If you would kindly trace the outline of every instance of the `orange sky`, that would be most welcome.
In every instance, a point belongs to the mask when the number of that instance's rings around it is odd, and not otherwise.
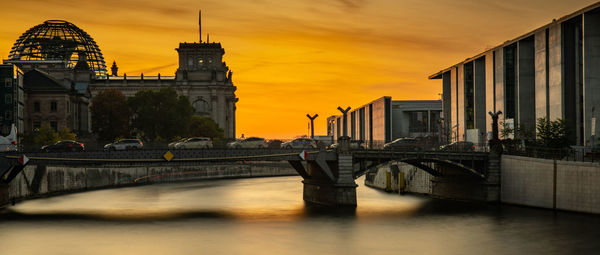
[[[315,134],[326,134],[326,117],[337,113],[337,106],[357,107],[384,95],[399,100],[440,99],[441,81],[428,81],[429,75],[483,51],[548,23],[554,18],[558,18],[594,3],[592,0],[505,0],[501,3],[496,0],[378,0],[339,0],[335,1],[303,0],[131,0],[45,0],[41,1],[27,0],[12,1],[0,0],[0,58],[6,59],[13,43],[26,30],[49,19],[62,19],[73,23],[91,35],[99,45],[108,66],[116,59],[120,73],[154,75],[173,75],[177,67],[177,55],[175,49],[179,42],[193,42],[198,40],[197,23],[197,10],[203,9],[203,34],[210,33],[210,40],[221,42],[226,51],[225,60],[233,72],[234,83],[237,87],[237,135],[277,138],[290,137],[307,134],[307,113],[319,115],[315,123]]]

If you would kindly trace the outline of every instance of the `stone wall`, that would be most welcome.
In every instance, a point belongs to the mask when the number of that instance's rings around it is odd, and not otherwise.
[[[431,194],[431,179],[434,177],[424,171],[406,163],[397,162],[380,165],[376,172],[367,174],[367,178],[365,178],[365,185],[375,188],[387,190],[391,192],[403,192],[421,194]],[[398,176],[402,173],[404,181],[404,185],[400,185],[399,185],[398,181],[403,178]],[[390,181],[389,186],[387,179],[388,172],[390,176]],[[403,190],[399,189],[403,186]]]
[[[80,167],[58,166],[41,166],[31,165],[26,167],[8,186],[8,193],[9,201],[16,201],[36,197],[103,188],[109,188],[148,183],[158,183],[225,178],[237,178],[260,177],[297,175],[296,171],[287,163],[283,162],[278,163],[227,164],[209,165],[211,164],[195,165],[137,167]]]
[[[501,196],[502,202],[514,204],[547,208],[592,213],[600,213],[600,167],[600,163],[559,161],[504,155],[502,159]]]

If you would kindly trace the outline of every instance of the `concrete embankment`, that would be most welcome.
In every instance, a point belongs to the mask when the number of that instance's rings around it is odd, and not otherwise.
[[[501,194],[502,202],[513,204],[546,208],[600,214],[600,163],[582,162],[576,162],[531,158],[515,156],[503,155],[501,162]]]
[[[501,192],[500,201],[504,203],[552,209],[600,214],[600,163],[562,161],[503,155],[501,159],[501,179],[500,186]],[[432,195],[435,183],[435,177],[413,166],[402,163],[389,163],[380,166],[376,172],[368,173],[365,180],[365,185],[375,188],[397,193],[402,192]]]
[[[432,188],[431,181],[433,177],[426,172],[406,163],[399,162],[385,163],[379,167],[377,172],[371,173],[367,173],[365,180],[365,185],[371,187],[385,190],[389,192],[401,193],[430,194],[432,193]]]
[[[61,194],[89,190],[127,186],[149,183],[164,183],[171,182],[229,178],[242,178],[297,175],[296,171],[286,162],[261,162],[245,164],[241,163],[221,164],[211,164],[166,166],[107,167],[86,167],[29,165],[6,187],[0,187],[0,194],[5,198],[0,203]]]

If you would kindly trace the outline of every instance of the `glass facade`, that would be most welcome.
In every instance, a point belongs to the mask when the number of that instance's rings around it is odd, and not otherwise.
[[[515,107],[516,102],[515,98],[516,80],[516,44],[513,44],[504,48],[504,66],[505,68],[504,73],[505,81],[504,79],[505,91],[505,112],[504,114],[506,119],[515,119]]]
[[[465,125],[467,129],[474,129],[474,69],[473,62],[470,62],[464,65],[464,79],[465,83],[464,87],[465,99]]]

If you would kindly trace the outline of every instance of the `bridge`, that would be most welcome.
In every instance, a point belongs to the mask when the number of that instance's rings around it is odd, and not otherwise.
[[[485,200],[492,201],[499,199],[499,157],[486,152],[455,152],[425,151],[421,152],[409,151],[350,149],[349,138],[339,140],[339,147],[335,150],[269,149],[213,149],[163,150],[76,152],[63,153],[55,152],[45,152],[27,153],[30,165],[45,165],[123,167],[158,165],[162,166],[179,165],[192,165],[204,162],[269,161],[287,161],[303,179],[303,198],[307,202],[330,206],[356,206],[356,186],[355,179],[381,164],[392,161],[403,162],[413,165],[434,176],[444,183],[450,185],[450,189],[464,190],[464,186],[477,186]],[[11,153],[0,157],[0,203],[8,201],[7,188],[11,181],[24,169],[24,165],[18,161],[22,154]]]

